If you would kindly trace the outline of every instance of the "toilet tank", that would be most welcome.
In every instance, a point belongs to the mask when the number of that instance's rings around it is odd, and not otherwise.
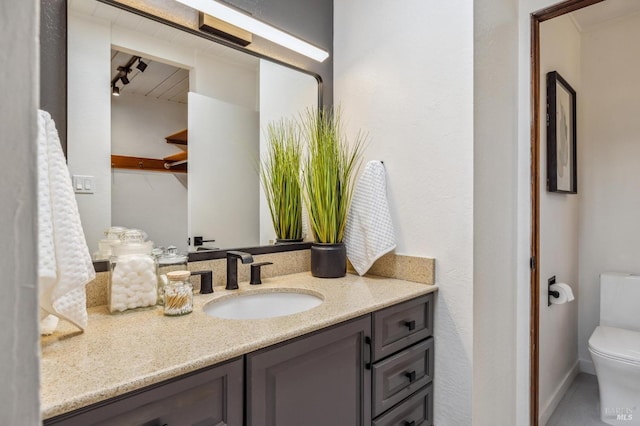
[[[640,331],[640,275],[636,275],[621,273],[603,273],[600,277],[601,294],[600,301],[600,325],[615,327]]]

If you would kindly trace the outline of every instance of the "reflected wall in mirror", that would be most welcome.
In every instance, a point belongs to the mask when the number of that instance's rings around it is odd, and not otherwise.
[[[68,161],[72,175],[93,176],[93,194],[75,194],[90,251],[95,251],[105,229],[113,225],[143,229],[157,246],[177,245],[182,251],[195,251],[194,235],[216,242],[205,242],[202,247],[226,249],[270,244],[275,235],[259,181],[257,166],[264,143],[262,131],[270,121],[297,114],[318,104],[318,83],[314,76],[218,44],[212,41],[96,1],[70,0],[68,26]],[[125,74],[129,83],[124,85],[122,79],[115,81],[121,96],[114,97],[112,82],[118,75],[118,66],[126,66],[133,59],[131,72]],[[158,171],[147,160],[157,160],[159,165],[179,163],[177,167]],[[186,143],[168,143],[167,137],[177,133]],[[179,170],[184,155],[186,151],[187,170]],[[141,60],[146,66],[143,73],[137,66]],[[139,169],[123,168],[123,162]]]

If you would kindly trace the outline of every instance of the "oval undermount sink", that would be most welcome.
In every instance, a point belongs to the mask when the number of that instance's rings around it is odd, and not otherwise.
[[[302,312],[309,310],[319,305],[323,302],[322,298],[312,294],[287,291],[289,292],[272,292],[246,293],[238,296],[230,297],[219,300],[215,300],[206,304],[203,309],[207,315],[220,318],[245,320],[248,319],[263,319],[284,316]]]

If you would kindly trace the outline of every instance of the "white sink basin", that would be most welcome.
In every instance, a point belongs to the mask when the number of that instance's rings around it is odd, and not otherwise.
[[[311,294],[288,291],[284,292],[274,292],[246,293],[238,296],[225,298],[220,300],[215,300],[206,304],[203,309],[207,315],[220,318],[229,319],[238,319],[242,320],[251,319],[263,319],[284,316],[302,312],[309,310],[321,304],[323,300],[321,297]]]

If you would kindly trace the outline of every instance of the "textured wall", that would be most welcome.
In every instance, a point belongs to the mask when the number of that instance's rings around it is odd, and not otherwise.
[[[36,189],[36,110],[38,106],[38,55],[37,28],[39,16],[37,1],[20,1],[0,2],[0,63],[12,66],[0,68],[0,91],[3,97],[0,107],[0,131],[3,136],[3,154],[0,158],[0,167],[3,177],[0,186],[0,234],[3,244],[0,266],[2,273],[2,296],[0,300],[0,323],[3,327],[0,336],[0,425],[39,425],[39,346],[36,263],[36,212],[37,208]]]
[[[474,238],[473,337],[474,341],[473,376],[473,425],[499,426],[525,425],[526,421],[516,421],[517,347],[515,343],[517,330],[516,305],[518,287],[514,283],[516,279],[515,218],[517,182],[515,178],[517,146],[514,142],[517,132],[517,0],[480,0],[474,2]],[[528,329],[524,328],[526,351],[528,351]]]
[[[473,4],[467,1],[429,2],[418,0],[405,1],[400,8],[395,1],[378,1],[373,8],[367,0],[335,2],[334,29],[334,71],[336,103],[342,105],[348,133],[354,134],[359,127],[368,132],[371,139],[365,158],[383,160],[388,174],[388,191],[397,240],[397,254],[437,257],[436,282],[440,287],[435,310],[436,365],[435,386],[435,423],[443,425],[469,425],[472,417],[473,299]]]
[[[539,382],[540,414],[541,424],[545,424],[578,371],[577,366],[577,337],[578,305],[577,301],[569,304],[547,306],[547,279],[555,275],[558,281],[571,285],[578,301],[578,221],[579,215],[578,204],[582,189],[575,195],[546,192],[547,163],[547,140],[545,120],[541,120],[540,127],[540,254],[538,263],[540,274],[540,333],[539,356],[540,367]],[[541,91],[540,116],[544,117],[546,113],[546,73],[552,71],[558,71],[580,95],[582,91],[580,65],[580,34],[569,16],[565,15],[540,24],[540,85]],[[578,97],[578,112],[582,106],[581,97]],[[580,127],[577,138],[581,138]]]

